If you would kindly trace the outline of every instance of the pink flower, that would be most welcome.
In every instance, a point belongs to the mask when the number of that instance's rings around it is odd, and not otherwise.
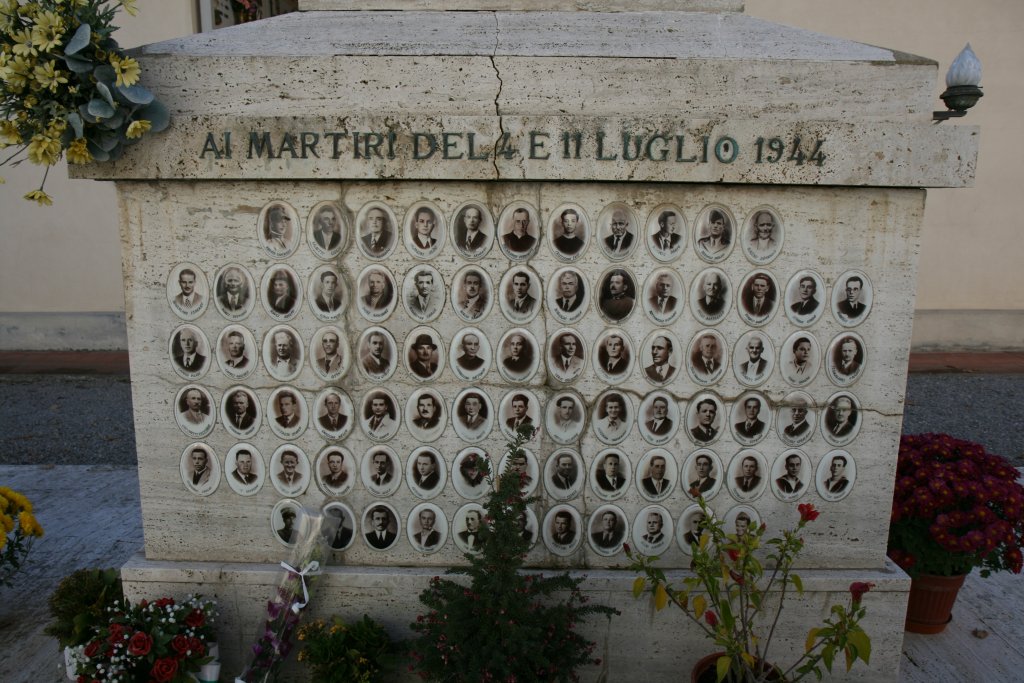
[[[813,504],[808,503],[804,503],[797,506],[800,514],[801,522],[807,522],[816,520],[819,516],[820,512],[816,510]]]
[[[859,605],[864,594],[865,594],[875,587],[875,584],[870,582],[852,582],[849,588],[852,597],[853,605],[855,606]]]

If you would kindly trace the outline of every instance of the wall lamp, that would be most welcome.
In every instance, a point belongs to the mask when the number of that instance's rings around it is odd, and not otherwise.
[[[983,95],[982,91],[979,85],[981,78],[981,63],[968,43],[955,59],[951,65],[946,75],[946,90],[939,96],[949,110],[933,112],[933,118],[937,123],[952,118],[965,116],[968,109],[974,106]]]

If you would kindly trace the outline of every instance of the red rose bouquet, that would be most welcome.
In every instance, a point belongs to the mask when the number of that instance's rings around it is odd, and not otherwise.
[[[120,682],[129,683],[185,683],[193,680],[190,674],[200,671],[200,667],[213,659],[209,654],[209,645],[215,638],[213,623],[215,615],[214,603],[193,595],[186,602],[178,603],[170,598],[162,598],[154,602],[143,601],[125,609],[111,608],[109,620],[94,629],[93,636],[85,646],[82,658],[77,667],[78,683]]]
[[[942,434],[903,435],[900,443],[888,546],[888,555],[913,577],[922,574],[949,576],[969,573],[974,567],[980,567],[982,577],[1004,569],[1020,574],[1022,567],[1022,542],[1024,538],[1024,488],[1017,481],[1021,473],[1006,459],[986,452],[981,445]]]

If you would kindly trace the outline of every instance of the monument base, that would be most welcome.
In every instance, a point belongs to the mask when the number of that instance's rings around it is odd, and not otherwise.
[[[655,612],[649,596],[634,600],[631,590],[636,574],[630,571],[596,570],[570,572],[585,577],[583,587],[593,601],[620,609],[621,615],[609,621],[596,616],[580,626],[581,633],[596,642],[601,665],[580,671],[583,681],[638,681],[675,683],[715,646],[676,608]],[[778,664],[790,662],[795,653],[803,651],[807,630],[822,623],[834,603],[848,604],[851,582],[872,582],[877,587],[864,598],[869,613],[862,623],[872,642],[870,667],[859,662],[850,673],[843,672],[843,657],[837,657],[834,674],[843,681],[898,682],[904,618],[911,579],[889,561],[883,570],[800,570],[804,594],[788,593],[768,659]],[[280,565],[239,563],[195,563],[147,560],[137,555],[122,567],[125,595],[132,601],[168,596],[180,598],[194,592],[218,600],[220,653],[225,681],[240,673],[247,652],[265,618],[265,606],[283,577]],[[430,568],[329,566],[317,580],[304,620],[336,616],[355,621],[364,613],[381,623],[395,640],[411,637],[409,625],[424,609],[417,596],[439,571]],[[280,680],[306,680],[309,676],[291,655]],[[687,572],[670,570],[668,579],[678,586]],[[395,681],[420,680],[403,669],[396,673]]]

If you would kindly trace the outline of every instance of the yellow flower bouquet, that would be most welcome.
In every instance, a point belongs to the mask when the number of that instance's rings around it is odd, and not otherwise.
[[[162,131],[169,123],[168,112],[140,82],[140,65],[121,50],[113,36],[117,28],[111,24],[119,8],[135,15],[135,0],[0,0],[0,149],[15,147],[14,153],[0,159],[0,166],[19,163],[25,159],[47,167],[40,187],[23,196],[44,206],[53,202],[44,190],[48,170],[66,153],[69,163],[79,164],[117,159],[128,145],[148,132]]]
[[[13,583],[13,577],[21,568],[36,538],[43,536],[43,529],[33,514],[32,503],[23,495],[7,487],[0,487],[0,524],[4,532],[0,537],[0,585],[10,587]]]

